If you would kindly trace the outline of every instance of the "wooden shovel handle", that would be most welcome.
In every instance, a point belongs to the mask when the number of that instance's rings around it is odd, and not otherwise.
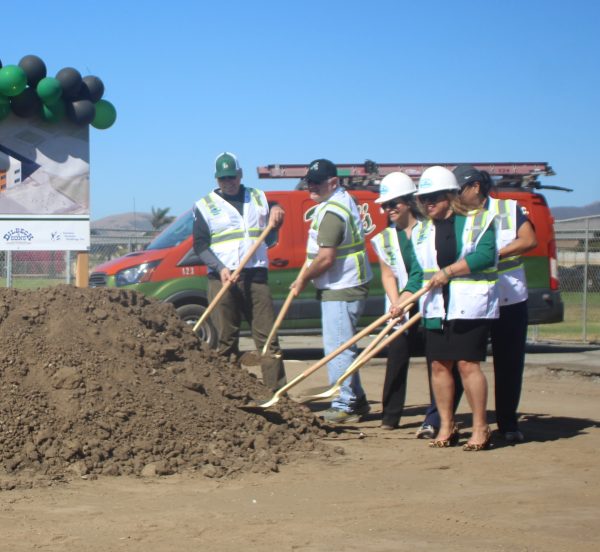
[[[262,351],[263,356],[267,354],[270,345],[290,306],[295,296],[294,290],[292,288],[289,292],[275,320],[274,324],[264,345]],[[305,262],[298,274],[297,278],[303,275],[308,267],[308,263]]]
[[[264,241],[269,233],[274,227],[272,223],[269,223],[241,260],[239,265],[231,275],[230,279],[225,283],[211,302],[207,307],[202,315],[193,327],[193,331],[196,332],[197,330],[204,322],[217,305],[232,284],[235,279],[241,272],[247,263]]]

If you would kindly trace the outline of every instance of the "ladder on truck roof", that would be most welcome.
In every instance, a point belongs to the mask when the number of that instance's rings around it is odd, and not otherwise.
[[[425,169],[434,165],[440,165],[450,170],[454,170],[459,163],[378,163],[368,160],[361,164],[337,164],[338,175],[344,186],[352,188],[361,187],[376,187],[384,176],[392,172],[399,171],[406,173],[414,179],[419,178]],[[546,162],[476,162],[471,164],[478,169],[487,171],[494,179],[496,184],[500,186],[525,187],[540,187],[537,176],[551,176],[555,174],[551,166]],[[256,168],[260,179],[273,178],[294,178],[301,179],[305,176],[308,169],[308,164],[273,164]],[[300,182],[297,188],[302,188],[304,183]]]

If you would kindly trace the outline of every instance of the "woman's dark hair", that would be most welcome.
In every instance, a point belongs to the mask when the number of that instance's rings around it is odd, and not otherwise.
[[[493,184],[493,180],[488,172],[484,170],[480,171],[481,177],[479,181],[480,183],[480,192],[484,197],[488,197],[491,188]]]
[[[423,214],[418,205],[416,199],[414,195],[409,196],[405,196],[404,200],[405,199],[409,207],[411,214],[418,220],[423,220]]]

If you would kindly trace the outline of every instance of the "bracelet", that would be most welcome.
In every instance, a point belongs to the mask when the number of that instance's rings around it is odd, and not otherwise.
[[[445,268],[442,268],[441,270],[447,279],[450,280],[450,277],[448,273],[447,273]]]

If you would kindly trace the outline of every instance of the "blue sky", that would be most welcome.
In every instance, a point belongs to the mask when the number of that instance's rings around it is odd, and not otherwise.
[[[296,2],[248,1],[209,2],[105,0],[99,3],[30,0],[21,14],[17,5],[3,8],[2,64],[15,64],[28,53],[44,59],[50,76],[66,65],[100,77],[106,86],[104,97],[116,106],[119,119],[109,130],[91,129],[91,219],[128,211],[148,212],[153,207],[171,207],[171,214],[180,214],[214,186],[214,157],[224,149],[237,154],[244,169],[246,183],[267,190],[294,186],[292,181],[258,181],[255,167],[272,163],[305,163],[322,156],[339,163],[404,162],[547,161],[558,173],[543,183],[574,188],[574,193],[546,192],[551,206],[582,206],[600,199],[599,145],[600,109],[600,2],[590,1],[379,1],[329,0]],[[13,24],[5,24],[12,12]]]

